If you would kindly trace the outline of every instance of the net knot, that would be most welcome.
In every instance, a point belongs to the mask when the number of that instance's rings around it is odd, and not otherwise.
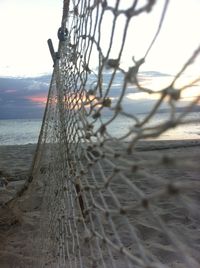
[[[106,68],[108,69],[112,68],[117,69],[119,66],[119,59],[108,59],[106,63]]]
[[[105,98],[104,100],[103,98],[102,106],[106,107],[110,107],[111,105],[111,99],[109,98]]]
[[[134,57],[132,57],[133,61],[134,61],[135,65],[131,67],[129,67],[128,72],[126,74],[125,78],[127,82],[131,83],[135,83],[137,81],[136,77],[139,71],[140,66],[145,62],[145,59],[143,58],[137,61],[135,61]]]
[[[169,88],[165,89],[166,96],[167,94],[170,98],[172,100],[176,101],[180,99],[181,95],[181,91],[173,88],[174,87],[167,87]]]

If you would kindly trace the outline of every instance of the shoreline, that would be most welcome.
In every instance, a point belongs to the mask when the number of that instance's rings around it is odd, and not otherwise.
[[[167,144],[178,144],[180,145],[184,143],[184,144],[186,143],[191,146],[198,145],[200,145],[200,137],[199,139],[195,138],[192,138],[188,139],[151,139],[139,140],[136,144],[144,145],[147,144]],[[5,147],[36,147],[37,145],[37,143],[28,143],[26,144],[0,144],[0,148]],[[130,143],[127,141],[122,142],[122,143],[126,144]],[[114,138],[112,142],[111,140],[111,144],[114,140]],[[108,142],[110,142],[109,140]],[[120,142],[121,144],[121,141]]]

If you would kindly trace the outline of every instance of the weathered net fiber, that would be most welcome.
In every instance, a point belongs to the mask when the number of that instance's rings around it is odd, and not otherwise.
[[[153,139],[170,129],[178,125],[195,123],[195,119],[188,118],[188,113],[198,104],[200,97],[198,89],[196,96],[189,99],[184,108],[178,110],[182,93],[198,84],[199,77],[179,83],[184,73],[195,61],[200,51],[200,47],[193,51],[190,58],[175,76],[170,76],[168,85],[158,90],[147,86],[144,82],[144,74],[139,70],[144,66],[150,52],[158,38],[167,14],[169,1],[129,1],[129,6],[124,7],[122,1],[87,0],[64,1],[62,27],[68,29],[68,36],[65,41],[60,41],[58,53],[55,62],[46,109],[33,168],[33,181],[42,184],[43,194],[40,228],[40,239],[36,241],[39,254],[37,267],[139,267],[199,267],[199,221],[199,202],[200,184],[198,176],[199,170],[189,158],[180,157],[175,159],[173,155],[163,156],[156,151],[162,143],[154,143],[158,146],[150,149],[145,139]],[[130,42],[142,42],[142,40],[132,40],[135,21],[145,14],[150,17],[157,5],[160,5],[160,18],[142,57],[138,57],[131,49]],[[129,94],[142,93],[150,97],[156,95],[147,115],[140,116],[131,109],[127,110],[123,99]],[[156,124],[154,118],[165,104],[166,119]],[[184,175],[182,179],[178,176],[189,165],[197,176]],[[122,124],[129,121],[129,127],[124,127],[123,132],[118,131],[119,117]],[[122,67],[127,58],[129,54],[130,66]],[[171,168],[176,171],[170,173]]]

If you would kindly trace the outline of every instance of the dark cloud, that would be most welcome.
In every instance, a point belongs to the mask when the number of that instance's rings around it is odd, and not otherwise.
[[[38,118],[42,117],[44,110],[45,105],[44,101],[47,96],[51,76],[47,75],[33,78],[0,78],[0,119],[19,118]],[[131,111],[135,113],[147,112],[156,101],[147,100],[143,103],[126,98],[127,94],[137,92],[137,88],[133,86],[127,87],[125,97],[123,100],[123,106],[127,112]],[[122,88],[121,84],[124,78],[123,73],[118,73],[113,81],[112,87],[110,88],[108,96],[112,98],[113,105],[115,104],[118,98],[122,93]],[[144,72],[141,79],[149,78],[159,76],[164,76],[165,74],[154,72]],[[108,85],[111,78],[111,73],[105,71],[104,75],[104,90],[106,90],[106,85]],[[91,85],[94,85],[97,78],[91,76],[88,82],[87,88],[90,89]]]
[[[50,81],[51,77],[48,75],[39,77],[31,78],[3,78],[5,77],[0,78],[0,119],[21,118],[37,118],[42,117],[44,110],[44,106],[46,106],[42,102],[47,95]],[[34,101],[34,97],[37,101]],[[41,99],[41,103],[39,100]],[[33,97],[33,102],[32,100]]]
[[[32,78],[6,78],[0,77],[0,119],[29,118],[42,118],[44,112],[45,104],[45,100],[47,97],[49,85],[51,77],[50,75],[45,75],[47,76],[43,76]],[[152,108],[157,100],[147,99],[140,99],[129,98],[129,94],[134,94],[138,92],[137,88],[130,84],[126,90],[123,100],[121,104],[125,112],[134,114],[141,113],[148,113]],[[119,73],[113,81],[112,87],[109,90],[108,98],[109,96],[112,100],[112,106],[115,106],[119,97],[122,93],[122,88],[121,84],[124,78],[122,74]],[[147,79],[151,79],[157,77],[169,76],[169,75],[156,72],[142,72],[140,79],[144,80]],[[111,78],[111,74],[105,72],[104,76],[104,80],[105,86],[103,91],[105,91],[107,87]],[[89,79],[86,89],[92,89],[91,85],[95,85],[96,77],[94,76]],[[163,102],[163,104],[160,108],[160,112],[166,112],[168,109],[167,104]],[[106,113],[109,113],[108,109],[104,109]],[[181,105],[184,105],[184,102],[181,102]],[[199,109],[199,105],[198,107],[195,109]],[[181,107],[177,109],[183,109]]]

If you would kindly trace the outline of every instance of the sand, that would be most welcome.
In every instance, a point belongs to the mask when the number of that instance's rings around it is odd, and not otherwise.
[[[29,145],[0,146],[0,178],[4,178],[7,184],[0,187],[0,268],[16,268],[35,267],[34,251],[30,239],[34,237],[37,231],[35,227],[39,219],[41,196],[39,192],[35,191],[33,195],[29,197],[29,191],[19,201],[15,201],[11,206],[6,205],[16,194],[23,186],[28,177],[36,145],[28,144]],[[157,157],[165,155],[177,158],[185,158],[189,159],[191,164],[178,171],[172,168],[168,169],[161,167],[155,167],[154,171],[151,167],[151,172],[163,177],[174,176],[180,180],[184,179],[186,176],[193,181],[199,179],[200,171],[199,158],[200,160],[200,140],[187,140],[183,141],[146,141],[138,144],[136,156],[140,160],[151,161],[153,153]],[[145,227],[141,225],[143,237],[150,243],[152,238],[156,241]],[[179,264],[174,261],[170,267],[175,267],[180,268]],[[191,230],[191,235],[194,236],[194,234]],[[171,256],[169,253],[169,259]]]

